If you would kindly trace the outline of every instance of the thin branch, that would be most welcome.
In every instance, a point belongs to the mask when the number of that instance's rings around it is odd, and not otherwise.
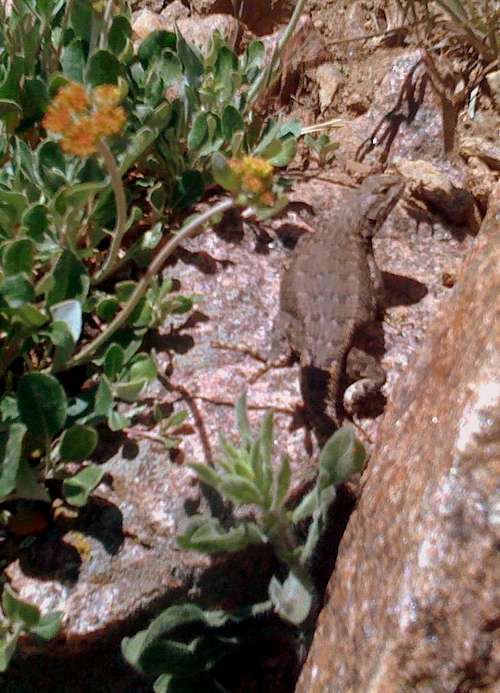
[[[235,207],[236,203],[231,199],[227,198],[190,221],[163,247],[154,259],[141,279],[138,283],[125,306],[99,335],[63,366],[60,370],[67,370],[91,359],[97,350],[107,342],[114,333],[126,323],[133,311],[145,295],[150,283],[163,266],[168,258],[180,244],[197,232],[199,228],[213,217]]]
[[[111,245],[105,261],[101,268],[95,275],[92,281],[93,285],[101,282],[113,273],[123,237],[126,231],[127,211],[126,198],[122,179],[114,158],[109,148],[104,140],[100,140],[97,144],[97,151],[102,157],[110,177],[115,198],[116,210],[116,220]]]

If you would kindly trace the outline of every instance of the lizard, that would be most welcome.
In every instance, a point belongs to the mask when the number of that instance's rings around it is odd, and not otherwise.
[[[331,433],[332,421],[338,428],[346,411],[351,414],[359,400],[380,389],[385,381],[385,373],[374,357],[356,347],[356,336],[377,317],[383,294],[381,276],[374,259],[372,240],[402,194],[405,185],[400,177],[383,174],[370,177],[355,191],[350,194],[338,213],[334,213],[325,205],[320,208],[315,218],[316,232],[299,240],[289,267],[282,276],[280,287],[279,311],[273,325],[270,361],[290,352],[298,356],[302,368],[301,385],[306,408],[311,409],[316,430],[324,429],[325,417]],[[354,382],[343,392],[344,377]],[[318,407],[321,397],[326,401]]]

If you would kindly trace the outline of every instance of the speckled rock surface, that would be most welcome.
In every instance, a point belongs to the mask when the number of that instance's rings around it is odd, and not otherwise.
[[[499,689],[500,663],[498,628],[500,613],[499,559],[500,399],[500,245],[497,238],[500,226],[500,186],[492,194],[490,209],[475,248],[467,261],[450,301],[434,321],[420,356],[395,387],[363,485],[362,498],[349,523],[309,657],[296,689],[297,693],[368,691],[375,693],[412,691],[442,693]]]

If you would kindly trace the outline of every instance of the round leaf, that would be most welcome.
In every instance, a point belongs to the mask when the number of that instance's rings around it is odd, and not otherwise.
[[[25,304],[33,301],[35,297],[34,290],[25,273],[21,273],[9,276],[4,280],[0,287],[0,293],[11,308],[18,308]]]
[[[29,238],[21,238],[7,244],[4,250],[3,259],[3,266],[6,273],[12,275],[23,272],[30,273],[32,268],[34,255],[34,244]]]
[[[107,377],[114,381],[119,375],[123,367],[125,359],[125,356],[123,348],[117,344],[113,343],[109,347],[106,352],[104,360],[104,371]]]
[[[94,428],[87,426],[76,424],[65,431],[62,437],[60,447],[60,452],[61,458],[65,461],[81,461],[86,459],[93,453],[98,441],[98,434]]]
[[[34,437],[48,440],[63,427],[67,410],[67,399],[64,389],[54,376],[42,373],[33,372],[25,374],[20,380],[17,391],[19,413],[22,421]]]
[[[36,242],[41,242],[49,224],[48,219],[48,209],[45,205],[37,204],[24,211],[21,222],[23,231]]]
[[[88,63],[87,70],[87,80],[93,88],[102,84],[117,84],[119,76],[121,72],[121,65],[118,59],[109,51],[103,49],[95,52],[91,57]]]
[[[130,379],[131,381],[143,379],[149,382],[153,381],[157,375],[157,370],[153,359],[148,356],[142,355],[131,365],[130,372]]]
[[[207,112],[201,112],[195,117],[187,139],[188,148],[192,151],[199,149],[204,142],[208,132],[207,119]]]
[[[231,169],[225,156],[218,152],[213,154],[211,161],[212,174],[217,184],[218,184],[226,190],[230,192],[236,192],[240,186],[238,178]]]
[[[47,294],[47,304],[51,306],[67,299],[74,299],[82,301],[86,298],[89,287],[89,280],[86,268],[74,254],[69,250],[65,249],[58,260],[52,273],[52,285]]]
[[[229,142],[235,132],[244,130],[244,122],[241,113],[233,106],[227,105],[224,110],[222,116],[222,130],[224,138]]]
[[[68,503],[77,507],[81,507],[85,505],[91,492],[100,482],[105,472],[104,468],[94,465],[90,465],[71,478],[63,480],[63,493]]]
[[[98,317],[102,320],[106,322],[110,322],[115,316],[119,309],[119,303],[116,298],[112,297],[105,297],[99,301],[96,307],[96,313]]]
[[[77,343],[81,333],[82,327],[82,308],[80,302],[74,299],[71,299],[52,305],[50,310],[54,321],[56,322],[60,321],[65,323],[72,338],[74,343]]]

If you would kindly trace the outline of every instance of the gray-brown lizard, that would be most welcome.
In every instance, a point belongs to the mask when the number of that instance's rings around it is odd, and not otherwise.
[[[305,402],[313,409],[324,408],[324,415],[338,426],[343,417],[344,409],[352,410],[359,399],[380,388],[385,381],[385,374],[374,357],[356,348],[356,334],[376,318],[380,299],[381,279],[373,257],[372,239],[402,194],[404,184],[399,177],[387,175],[371,176],[353,193],[337,213],[324,206],[319,210],[314,222],[319,230],[299,241],[289,268],[283,275],[280,291],[280,309],[273,328],[272,359],[287,350],[293,351],[299,357],[302,368],[302,389]],[[323,384],[316,388],[319,373],[326,382],[325,403],[318,403],[316,392],[323,389]],[[346,390],[342,401],[342,383],[345,372],[349,380],[358,380]],[[312,414],[318,424],[317,410]]]

